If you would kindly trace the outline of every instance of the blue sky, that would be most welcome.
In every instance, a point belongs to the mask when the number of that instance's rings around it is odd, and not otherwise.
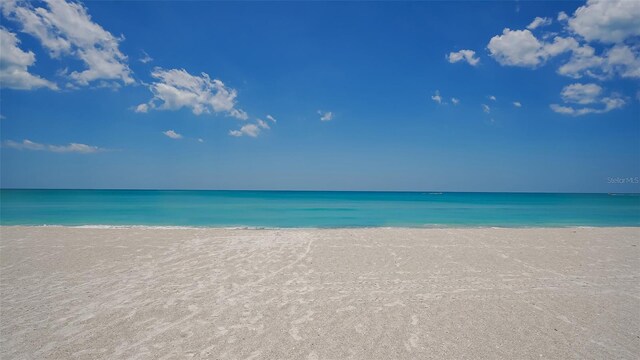
[[[0,69],[1,186],[16,188],[113,188],[498,191],[640,192],[640,2],[628,1],[549,2],[433,2],[400,3],[382,2],[276,3],[152,2],[68,2],[55,0],[34,3],[2,2]]]

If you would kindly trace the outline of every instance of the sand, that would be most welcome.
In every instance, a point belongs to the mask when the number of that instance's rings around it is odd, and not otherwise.
[[[640,353],[640,228],[475,229],[354,229],[314,230],[151,229],[147,228],[111,229],[48,227],[1,227],[0,232],[0,358],[5,359],[154,359],[199,358],[228,359],[446,359],[637,359]]]

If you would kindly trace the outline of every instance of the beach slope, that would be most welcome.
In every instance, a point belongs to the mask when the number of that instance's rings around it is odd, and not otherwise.
[[[409,359],[476,358],[529,359],[635,359],[640,353],[640,228],[429,229],[378,228],[366,229],[302,229],[276,230],[29,227],[1,227],[0,245],[0,358],[5,359],[155,359],[165,358],[268,359]]]

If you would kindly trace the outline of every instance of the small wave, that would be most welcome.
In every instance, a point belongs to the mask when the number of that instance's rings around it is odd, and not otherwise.
[[[139,225],[80,225],[76,226],[67,226],[71,228],[88,229],[200,229],[199,227],[189,226],[161,226]]]

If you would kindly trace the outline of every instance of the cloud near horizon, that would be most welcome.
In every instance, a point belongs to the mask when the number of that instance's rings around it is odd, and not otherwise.
[[[18,142],[9,140],[2,142],[3,147],[21,150],[44,151],[59,153],[75,153],[88,154],[104,151],[108,150],[106,149],[95,146],[78,143],[70,143],[67,145],[58,145],[44,144],[31,141],[25,138],[22,142]]]

